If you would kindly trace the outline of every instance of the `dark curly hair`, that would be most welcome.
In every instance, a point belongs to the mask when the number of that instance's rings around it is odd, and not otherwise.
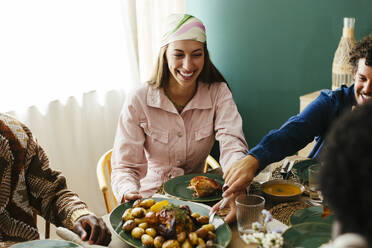
[[[353,72],[355,73],[357,69],[358,65],[359,59],[364,58],[366,58],[366,65],[371,66],[372,66],[372,34],[370,34],[362,39],[362,40],[356,43],[356,44],[350,53],[350,59],[349,61],[353,67]]]
[[[334,213],[341,224],[343,233],[350,232],[358,233],[364,236],[368,241],[370,248],[372,243],[372,150],[372,101],[357,107],[352,111],[348,112],[336,121],[332,127],[327,137],[325,146],[320,156],[320,161],[323,163],[320,182],[322,191],[325,201]]]

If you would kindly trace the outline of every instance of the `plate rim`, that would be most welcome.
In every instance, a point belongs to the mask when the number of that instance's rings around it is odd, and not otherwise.
[[[8,247],[11,248],[17,248],[17,245],[23,245],[21,244],[25,245],[26,243],[26,245],[31,243],[46,242],[52,241],[54,242],[58,241],[56,242],[65,242],[70,243],[76,245],[77,248],[81,248],[83,247],[78,244],[74,242],[66,240],[49,239],[40,239],[38,240],[31,240],[24,242],[17,243],[10,246]]]
[[[109,215],[109,224],[114,233],[119,239],[123,241],[127,244],[133,247],[140,248],[142,247],[140,246],[136,246],[132,243],[125,239],[120,235],[116,231],[114,227],[112,226],[111,217],[113,212],[118,208],[125,204],[127,204],[131,202],[127,202],[119,205],[112,210]],[[206,210],[210,210],[209,208],[211,207],[207,206],[203,206],[202,203],[199,203],[190,201],[186,201],[178,199],[171,198],[164,196],[165,197],[161,197],[155,196],[157,197],[152,197],[142,198],[145,199],[150,199],[148,198],[163,200],[169,199],[183,202],[196,205],[206,209]],[[228,248],[231,243],[232,239],[232,231],[230,227],[223,219],[223,218],[216,214],[215,217],[219,217],[223,222],[226,226],[230,234],[229,239],[224,248]]]
[[[169,189],[168,191],[167,188],[169,184],[169,182],[171,182],[183,177],[187,177],[191,176],[193,177],[197,176],[201,176],[216,175],[217,177],[221,177],[223,176],[218,174],[212,173],[193,173],[191,174],[186,174],[175,177],[170,179],[164,183],[163,188],[164,192],[172,196],[179,198],[180,200],[196,202],[209,202],[218,201],[222,199],[222,193],[221,191],[221,196],[216,196],[215,198],[211,199],[190,198],[184,198],[186,197],[176,195],[169,193]],[[223,181],[223,178],[222,179]],[[222,188],[222,185],[221,186]]]
[[[312,224],[312,225],[314,224],[324,226],[329,226],[331,228],[331,232],[332,232],[332,225],[327,223],[315,222],[306,222],[302,223],[289,226],[287,230],[284,232],[283,232],[282,236],[288,231],[292,228],[295,227],[307,225]],[[286,243],[288,239],[284,239],[284,243]],[[329,234],[331,235],[331,233]]]

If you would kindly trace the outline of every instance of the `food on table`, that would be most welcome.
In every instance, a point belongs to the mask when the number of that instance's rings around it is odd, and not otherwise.
[[[263,189],[263,190],[265,193],[277,196],[291,196],[299,194],[302,192],[300,188],[294,185],[290,184],[274,184],[270,185],[266,185]]]
[[[179,206],[174,205],[165,200],[157,203],[150,198],[143,200],[138,200],[133,204],[135,207],[130,208],[125,211],[122,217],[123,224],[122,228],[125,232],[130,233],[133,238],[140,239],[143,245],[147,247],[164,248],[183,247],[211,247],[214,243],[216,239],[215,228],[213,224],[208,224],[208,216],[201,216],[197,213],[192,213],[190,209],[187,205]]]
[[[211,178],[204,176],[194,176],[196,177],[192,178],[188,187],[190,189],[194,190],[195,192],[193,195],[198,198],[203,197],[209,196],[215,194],[221,189],[221,185],[215,180]]]

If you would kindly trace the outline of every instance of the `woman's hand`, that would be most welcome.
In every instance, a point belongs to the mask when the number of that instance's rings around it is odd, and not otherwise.
[[[227,197],[231,194],[240,191],[244,191],[250,184],[254,178],[255,174],[259,167],[259,162],[253,155],[249,155],[244,158],[233,163],[227,170],[224,174],[225,183],[230,187],[223,193],[223,197]]]
[[[88,240],[90,245],[94,244],[108,246],[108,245],[111,241],[111,233],[104,222],[102,218],[97,218],[96,216],[92,215],[86,215],[77,219],[73,226],[73,231],[78,234],[83,241],[84,241]]]
[[[232,223],[236,221],[236,209],[235,198],[239,195],[241,194],[245,194],[245,191],[238,191],[240,192],[235,192],[229,200],[227,204],[227,205],[230,209],[229,213],[225,216],[224,221],[229,224]],[[217,211],[220,205],[222,204],[223,200],[223,199],[213,206],[211,211]]]
[[[127,192],[129,193],[125,193],[122,198],[122,202],[121,200],[122,203],[130,201],[133,201],[138,199],[142,199],[142,196],[137,192]]]

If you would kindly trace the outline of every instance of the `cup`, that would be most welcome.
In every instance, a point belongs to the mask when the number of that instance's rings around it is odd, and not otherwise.
[[[265,201],[263,197],[256,195],[252,195],[254,194],[248,195],[243,194],[236,197],[235,201],[237,209],[237,217],[238,231],[241,238],[245,234],[253,233],[254,232],[252,228],[252,223],[257,222],[262,223],[262,210],[264,209]]]
[[[320,189],[320,177],[321,165],[319,164],[313,164],[315,165],[311,165],[308,169],[309,186],[310,192],[310,196],[311,200],[315,201],[322,202],[322,195]]]

